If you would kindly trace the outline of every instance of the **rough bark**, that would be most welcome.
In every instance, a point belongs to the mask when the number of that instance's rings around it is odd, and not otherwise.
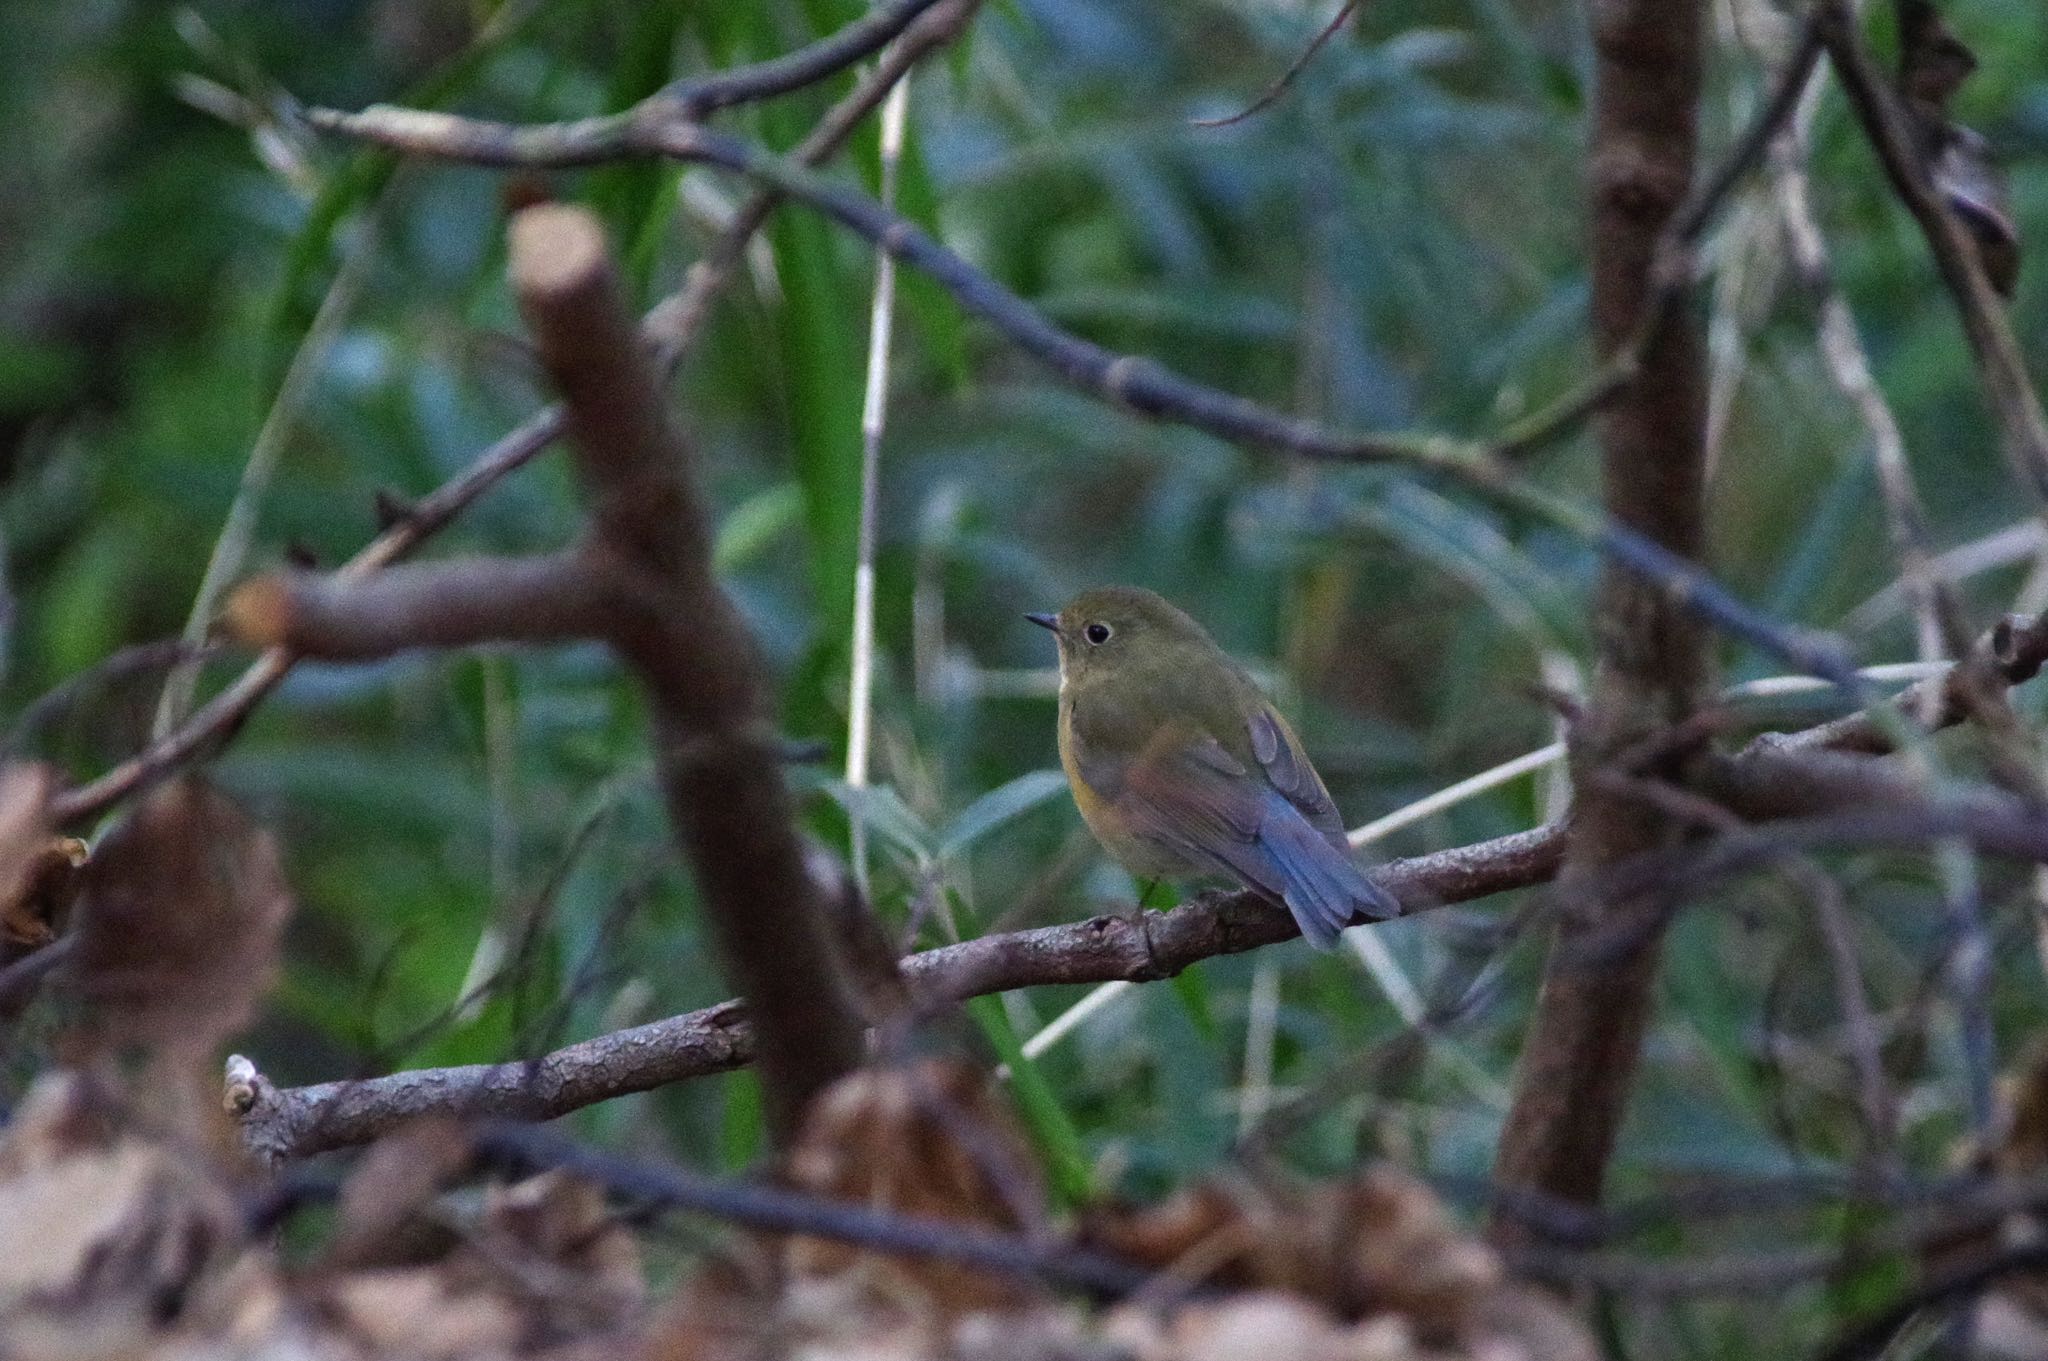
[[[862,1061],[864,1029],[828,931],[823,891],[806,870],[767,709],[768,681],[752,637],[711,573],[709,518],[698,491],[694,453],[672,421],[595,219],[580,209],[545,204],[519,214],[510,231],[510,268],[515,290],[544,365],[561,393],[578,468],[592,500],[592,528],[583,550],[590,572],[620,596],[608,637],[645,682],[653,702],[656,769],[673,821],[699,881],[705,909],[729,975],[751,1008],[771,1132],[792,1136],[809,1096]]]
[[[1574,787],[1582,792],[1559,883],[1570,907],[1554,941],[1498,1156],[1496,1179],[1505,1187],[1588,1204],[1597,1203],[1637,1065],[1657,975],[1663,915],[1654,894],[1617,898],[1601,885],[1619,862],[1675,844],[1684,828],[1649,804],[1604,789],[1590,773],[1693,713],[1707,680],[1706,630],[1700,619],[1642,577],[1610,561],[1595,605],[1600,662],[1587,711],[1573,738]],[[1593,326],[1603,357],[1625,344],[1658,294],[1659,238],[1687,196],[1693,172],[1702,15],[1698,0],[1601,0],[1592,10],[1597,63],[1590,169]],[[1703,559],[1703,381],[1698,327],[1682,309],[1673,309],[1646,344],[1636,376],[1598,417],[1604,502],[1612,519],[1692,562]],[[1594,953],[1572,949],[1576,934],[1595,932],[1634,940],[1630,949]],[[1528,1231],[1504,1217],[1495,1226],[1505,1239]],[[1650,772],[1669,779],[1683,776],[1668,763]]]

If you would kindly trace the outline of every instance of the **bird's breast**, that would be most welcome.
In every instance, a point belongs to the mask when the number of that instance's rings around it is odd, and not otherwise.
[[[1060,757],[1077,810],[1099,843],[1128,870],[1141,877],[1169,877],[1186,873],[1189,867],[1183,859],[1141,832],[1118,806],[1115,789],[1103,789],[1091,784],[1085,772],[1070,695],[1063,692],[1058,737]],[[1089,762],[1100,769],[1101,761]]]

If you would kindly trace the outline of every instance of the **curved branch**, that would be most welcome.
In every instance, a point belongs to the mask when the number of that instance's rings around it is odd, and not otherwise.
[[[804,203],[944,286],[965,309],[1075,386],[1148,415],[1169,418],[1230,440],[1326,461],[1399,463],[1446,474],[1475,485],[1493,485],[1506,475],[1487,443],[1444,436],[1335,430],[1183,377],[1153,360],[1109,350],[1069,332],[913,224],[859,192],[713,129],[653,119],[537,125],[495,123],[391,106],[373,106],[358,113],[316,109],[307,114],[315,126],[412,154],[499,167],[561,167],[593,164],[627,154],[657,155],[726,169]]]
[[[675,81],[648,102],[663,112],[693,120],[720,109],[789,93],[829,79],[879,51],[907,29],[916,18],[944,0],[884,0],[865,15],[824,38],[782,56],[746,66]]]
[[[727,1003],[573,1044],[531,1061],[402,1072],[383,1077],[281,1089],[261,1081],[243,1085],[242,1130],[251,1148],[274,1161],[368,1142],[413,1119],[432,1113],[548,1120],[598,1101],[743,1066],[753,1058],[753,1033],[738,1002]],[[981,938],[908,956],[900,966],[921,1008],[1029,986],[1165,979],[1204,959],[1259,948],[1299,934],[1288,913],[1251,894],[1206,896],[1168,912],[1112,916]],[[1553,874],[1563,848],[1563,827],[1559,824],[1377,867],[1375,877],[1413,913],[1542,882]]]
[[[1588,383],[1490,441],[1438,435],[1336,430],[1184,378],[1154,360],[1113,352],[1070,333],[912,224],[861,194],[730,136],[679,119],[657,99],[621,115],[552,124],[507,124],[381,104],[352,113],[315,107],[306,113],[313,126],[411,154],[505,168],[553,168],[589,165],[639,155],[714,165],[747,176],[776,194],[804,202],[945,287],[963,307],[1072,384],[1149,416],[1175,420],[1223,438],[1324,461],[1398,463],[1453,477],[1484,491],[1499,487],[1508,476],[1507,463],[1572,432],[1632,383],[1649,339],[1690,288],[1692,249],[1741,179],[1760,161],[1773,136],[1793,112],[1820,53],[1817,24],[1808,22],[1793,60],[1761,112],[1700,190],[1680,205],[1655,250],[1654,299],[1636,332],[1612,350],[1609,361]]]
[[[1852,8],[1840,0],[1818,0],[1824,41],[1843,88],[1897,195],[1919,223],[1939,271],[1954,300],[1994,414],[2002,430],[2002,446],[2016,476],[2048,514],[2048,422],[1998,293],[1966,228],[1933,187],[1895,90],[1877,67]]]

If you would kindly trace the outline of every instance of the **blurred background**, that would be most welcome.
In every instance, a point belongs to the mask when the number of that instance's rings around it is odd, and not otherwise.
[[[337,564],[376,533],[374,495],[425,493],[543,402],[503,282],[501,177],[314,140],[280,110],[392,100],[533,121],[617,110],[679,75],[785,51],[861,12],[854,0],[403,0],[196,4],[0,2],[0,522],[11,603],[0,697],[12,747],[87,778],[148,738],[163,672],[93,673],[122,647],[178,634],[233,505],[256,517],[246,572],[300,553]],[[1020,618],[1098,582],[1137,581],[1176,599],[1273,684],[1353,826],[1555,739],[1554,692],[1583,681],[1592,557],[1581,543],[1395,471],[1301,467],[1113,411],[1056,383],[910,274],[903,279],[881,479],[875,789],[851,794],[842,776],[871,252],[803,211],[785,211],[759,242],[676,393],[716,487],[721,569],[773,659],[808,828],[843,853],[851,807],[869,820],[877,907],[919,945],[1109,910],[1133,891],[1082,831],[1055,768],[1050,640]],[[1264,112],[1221,128],[1299,55],[1333,8],[1287,0],[990,0],[965,40],[916,79],[902,204],[958,251],[1079,333],[1286,408],[1348,426],[1495,432],[1588,373],[1581,193],[1589,63],[1585,6],[1556,0],[1376,0]],[[281,832],[300,902],[285,979],[248,1050],[285,1082],[506,1057],[725,997],[649,780],[640,701],[599,649],[413,655],[371,667],[301,666],[215,765],[219,780]],[[1282,1151],[1311,1170],[1382,1152],[1456,1190],[1486,1175],[1540,960],[1540,932],[1503,933],[1534,893],[1379,928],[1374,951],[1266,950],[1116,996],[1034,1063],[1033,1129],[1102,1186],[1140,1194],[1214,1163],[1273,1110],[1297,1112]],[[1745,598],[1800,624],[1843,631],[1865,663],[1912,660],[1865,429],[1816,347],[1817,292],[1790,265],[1772,181],[1757,180],[1710,238],[1701,293],[1714,353],[1713,567]],[[1719,1178],[1839,1171],[1857,1142],[1854,1089],[1809,907],[1766,875],[1708,896],[1682,918],[1616,1185],[1626,1196]],[[2025,592],[2044,535],[2002,463],[1960,331],[1919,239],[1831,89],[1812,113],[1812,206],[1877,379],[1901,426],[1940,549],[1955,550],[1979,627]],[[1837,857],[1903,1110],[1908,1163],[1934,1172],[1967,1122],[1953,1022],[1933,994],[1945,940],[1921,858]],[[2048,239],[2048,32],[2031,6],[1955,0],[1944,14],[1982,63],[1955,106],[2007,165],[2021,237]],[[651,305],[731,212],[743,188],[710,171],[629,164],[560,177],[553,188],[600,211]],[[752,1079],[741,1073],[612,1103],[576,1117],[591,1133],[712,1168],[745,1166],[760,1139]],[[565,464],[552,455],[492,493],[426,550],[515,552],[560,544],[578,522]],[[1704,134],[1711,158],[1753,109],[1786,20],[1756,0],[1716,4]],[[1989,867],[2000,1057],[2010,1062],[2048,1016],[2027,885]],[[1558,805],[1540,770],[1394,831],[1373,853],[1415,854],[1532,826]],[[1045,988],[974,1012],[998,1048],[1033,1035],[1083,992]],[[824,106],[813,93],[727,116],[735,131],[787,147]],[[1538,456],[1539,481],[1581,499],[1596,486],[1583,436]],[[1450,1016],[1435,1041],[1360,1067],[1433,1001]],[[2029,348],[2048,319],[2048,281],[2025,268],[2013,318]],[[1725,643],[1718,658],[1730,683],[1769,675],[1767,660]],[[873,130],[838,172],[875,183]],[[1742,712],[1789,723],[1816,712],[1790,700]]]

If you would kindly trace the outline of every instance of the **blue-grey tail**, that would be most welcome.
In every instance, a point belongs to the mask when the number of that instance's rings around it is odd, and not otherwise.
[[[1307,940],[1318,949],[1332,949],[1344,927],[1399,916],[1400,904],[1353,862],[1347,853],[1298,816],[1268,817],[1259,838],[1277,877],[1281,896]]]

